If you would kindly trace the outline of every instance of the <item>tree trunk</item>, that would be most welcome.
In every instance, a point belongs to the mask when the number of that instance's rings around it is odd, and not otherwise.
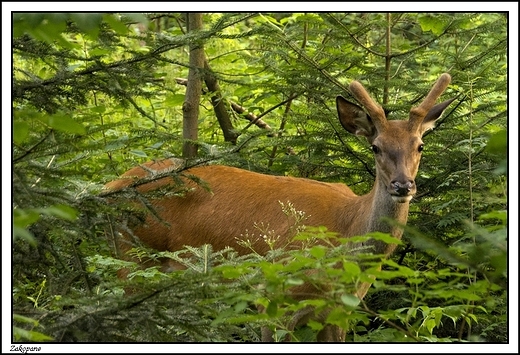
[[[201,78],[204,65],[204,54],[202,42],[196,39],[192,39],[189,48],[189,66],[190,66],[186,91],[185,101],[183,105],[183,137],[184,141],[183,148],[183,158],[194,158],[197,154],[198,124],[199,112],[199,108],[202,86]],[[189,34],[202,30],[202,13],[187,13],[187,26]]]
[[[230,142],[235,146],[239,134],[234,129],[227,107],[228,107],[227,103],[223,100],[218,82],[216,77],[210,67],[207,59],[205,59],[205,69],[204,80],[209,91],[212,92],[211,100],[217,118],[224,135],[225,141]]]

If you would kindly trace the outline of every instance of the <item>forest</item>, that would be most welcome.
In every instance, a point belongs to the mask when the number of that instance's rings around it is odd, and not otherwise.
[[[316,342],[316,334],[328,324],[346,330],[346,343],[509,343],[511,326],[509,289],[508,230],[508,13],[20,13],[12,13],[12,209],[11,278],[12,344],[113,343],[248,343],[261,341],[261,328],[270,329],[275,341]],[[338,120],[335,101],[338,94],[355,103],[348,84],[357,79],[383,108],[389,119],[407,119],[410,108],[420,102],[443,72],[451,74],[451,82],[439,101],[454,99],[432,130],[423,134],[424,148],[416,180],[417,192],[410,204],[408,220],[401,242],[384,233],[355,237],[399,244],[389,259],[362,251],[354,256],[345,255],[333,240],[336,236],[324,228],[305,228],[302,212],[282,203],[280,212],[295,220],[296,238],[306,239],[307,247],[292,251],[274,248],[266,255],[214,249],[211,244],[166,252],[139,245],[130,251],[139,261],[168,258],[185,265],[186,270],[164,273],[157,267],[142,269],[135,263],[117,257],[113,234],[106,233],[123,214],[132,214],[131,205],[111,202],[114,197],[147,200],[128,191],[106,197],[103,186],[133,167],[151,161],[176,157],[188,165],[227,165],[269,175],[299,177],[348,185],[358,196],[370,192],[375,178],[374,151],[364,138],[346,132]],[[286,290],[314,277],[327,282],[334,289],[321,298],[295,301]],[[331,310],[324,322],[312,321],[295,329],[286,326],[288,316],[309,306]],[[356,282],[375,280],[363,300],[352,296]],[[126,281],[116,277],[121,267],[131,271]],[[305,271],[320,269],[316,276]]]

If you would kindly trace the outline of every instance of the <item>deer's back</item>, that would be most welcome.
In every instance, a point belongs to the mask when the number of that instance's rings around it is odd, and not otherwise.
[[[340,215],[343,206],[347,206],[356,196],[346,185],[325,183],[308,179],[265,175],[227,166],[212,165],[191,168],[183,172],[184,176],[196,176],[200,183],[186,177],[182,178],[184,185],[181,190],[173,178],[168,177],[139,186],[137,190],[147,196],[146,192],[160,191],[160,198],[155,192],[148,197],[160,220],[147,211],[146,222],[133,228],[133,232],[146,244],[158,250],[179,250],[185,245],[198,246],[211,243],[216,250],[231,246],[242,252],[252,252],[240,245],[239,240],[249,240],[256,251],[262,253],[268,250],[266,239],[277,240],[276,247],[286,246],[293,236],[298,225],[315,226],[326,226],[329,230],[341,233],[343,220]],[[119,179],[107,184],[106,188],[110,190],[121,189],[130,185],[136,179],[148,175],[151,169],[158,172],[176,168],[177,160],[168,160],[146,163],[146,169],[139,167],[131,169]],[[300,223],[296,222],[294,213],[286,213],[290,203],[296,214],[302,213],[306,216]],[[139,209],[147,210],[142,204]],[[171,191],[181,191],[172,195]]]

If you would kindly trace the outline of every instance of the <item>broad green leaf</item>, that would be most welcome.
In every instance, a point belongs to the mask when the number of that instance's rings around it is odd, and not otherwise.
[[[353,276],[353,277],[358,275],[361,273],[361,269],[360,268],[356,263],[348,261],[345,261],[343,264],[343,268],[349,275]]]
[[[277,313],[278,309],[278,305],[277,302],[273,301],[270,301],[266,309],[266,313],[271,317],[275,317]]]
[[[25,122],[13,122],[13,140],[15,144],[19,144],[23,143],[28,136],[29,132],[29,125]]]
[[[33,234],[26,229],[15,225],[14,227],[13,225],[13,239],[20,238],[24,240],[30,244],[31,245],[36,246],[37,243],[35,238],[34,238]]]
[[[427,306],[422,306],[418,307],[421,311],[423,315],[423,317],[427,317],[430,313],[431,311],[429,307]]]
[[[144,24],[148,24],[149,21],[147,16],[145,14],[141,13],[122,13],[122,16],[125,18],[130,20],[130,22],[140,23]]]
[[[325,256],[326,250],[323,246],[313,246],[309,251],[310,254],[317,259],[320,259],[324,257]]]
[[[56,41],[62,46],[68,48],[70,44],[63,38],[62,34],[66,28],[66,17],[55,16],[59,13],[51,14],[53,13],[47,13],[39,24],[31,29],[27,31],[27,33],[37,39],[48,43],[53,45]]]
[[[163,143],[165,142],[158,142],[148,147],[148,149],[158,149],[165,144]]]
[[[288,277],[290,278],[287,278],[286,284],[290,286],[295,286],[302,285],[304,282],[305,281],[299,278]]]
[[[308,326],[315,331],[319,331],[324,328],[324,325],[316,321],[311,319],[307,324],[307,326]]]
[[[506,130],[502,130],[498,132],[497,132],[492,135],[488,141],[486,146],[486,150],[492,153],[506,155],[507,151],[507,132]]]
[[[424,16],[420,16],[418,19],[420,25],[422,30],[426,32],[431,30],[433,34],[438,35],[442,34],[445,28],[445,23],[438,16],[432,15],[426,15]]]
[[[67,205],[62,204],[58,204],[47,208],[42,211],[44,213],[58,217],[64,219],[72,221],[73,220],[77,219],[79,212],[75,209]]]
[[[24,340],[27,341],[36,342],[49,341],[54,340],[53,338],[42,333],[38,332],[32,330],[30,331],[17,327],[13,327],[13,335],[16,341]]]
[[[434,327],[435,329],[436,323],[434,319],[427,319],[424,324],[426,327],[430,335],[431,334],[432,334]]]
[[[94,106],[90,108],[90,111],[93,113],[104,113],[106,110],[106,106],[102,105],[97,105],[99,106]]]
[[[243,311],[244,310],[249,307],[249,303],[245,301],[239,301],[234,307],[234,309],[235,313],[239,313]]]
[[[130,153],[139,157],[147,158],[148,156],[144,151],[140,150],[131,150]]]
[[[168,95],[164,101],[164,104],[167,106],[178,106],[183,104],[185,100],[185,95],[179,94],[175,94],[171,95]]]
[[[221,266],[214,269],[214,270],[219,271],[222,273],[223,278],[233,279],[237,278],[243,275],[243,271],[239,269],[232,266]]]
[[[103,18],[103,15],[98,13],[71,13],[70,18],[77,26],[80,30],[87,34],[93,39],[97,39],[99,33],[100,27],[101,22]]]
[[[40,323],[36,320],[35,319],[24,316],[17,314],[13,314],[13,320],[22,323],[30,323],[34,326],[38,326],[39,324]]]
[[[387,233],[377,232],[371,232],[366,235],[376,240],[379,240],[384,242],[387,244],[395,244],[400,245],[404,243],[399,239],[393,237]]]
[[[322,18],[319,14],[313,13],[305,13],[303,14],[298,14],[294,15],[295,19],[300,22],[313,23],[323,23],[323,19]],[[283,19],[279,22],[283,23]]]
[[[40,25],[44,18],[45,13],[18,13],[14,12],[12,15],[13,21],[13,37],[15,38],[27,33],[31,29],[36,27]]]
[[[353,308],[357,307],[361,301],[360,300],[359,298],[353,295],[346,294],[341,296],[341,301],[347,306]]]
[[[127,26],[117,18],[116,19],[116,15],[110,14],[108,14],[103,16],[103,20],[117,33],[120,35],[125,35],[129,30]]]
[[[13,209],[13,224],[18,227],[25,228],[32,224],[36,222],[40,217],[39,213],[33,210],[32,210]]]
[[[75,121],[68,115],[64,113],[58,113],[51,115],[44,115],[40,116],[40,120],[41,120],[47,124],[52,128],[58,131],[65,132],[65,133],[83,135],[86,133],[85,127],[81,124]]]
[[[90,57],[103,56],[104,56],[111,53],[111,51],[107,49],[103,48],[95,48],[91,50],[90,49],[89,53],[88,53]]]
[[[483,214],[479,216],[479,219],[483,220],[492,219],[497,219],[503,221],[501,222],[506,222],[507,220],[507,211],[505,210],[497,210],[487,213]]]

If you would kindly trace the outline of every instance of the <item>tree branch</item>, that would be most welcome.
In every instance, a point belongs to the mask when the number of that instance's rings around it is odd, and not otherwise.
[[[237,139],[239,135],[234,129],[231,119],[225,104],[225,101],[222,97],[220,87],[216,77],[209,65],[207,58],[205,58],[204,63],[204,80],[209,91],[213,93],[211,100],[214,110],[216,116],[221,128],[223,132],[225,141],[231,142],[232,144],[236,144]]]
[[[260,119],[261,116],[257,117],[257,116],[251,113],[244,113],[248,110],[234,102],[230,100],[229,101],[232,109],[242,117],[248,120],[253,124],[254,124],[260,128],[268,130],[272,130],[272,128],[264,121]],[[185,86],[187,85],[187,80],[183,78],[175,78],[177,84]],[[204,91],[203,89],[203,93],[207,93]],[[279,106],[278,104],[275,108]],[[272,109],[268,110],[271,111]],[[282,103],[283,104],[286,102]]]

